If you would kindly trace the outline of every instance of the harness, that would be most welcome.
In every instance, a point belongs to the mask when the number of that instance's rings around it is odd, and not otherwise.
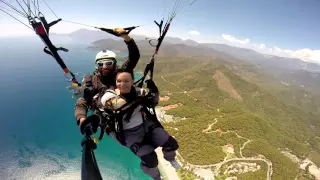
[[[152,133],[155,128],[162,127],[161,123],[158,120],[155,116],[151,114],[149,110],[147,110],[145,106],[140,109],[140,112],[143,118],[143,122],[144,130],[145,133],[142,141],[140,142],[135,143],[130,146],[130,150],[135,154],[137,153],[140,148],[144,145],[148,144],[154,146],[152,147],[157,148],[156,145],[153,144],[152,139]],[[148,120],[147,119],[156,123],[146,129],[146,124],[144,123]],[[146,117],[147,115],[147,118]]]
[[[113,110],[109,109],[98,109],[104,118],[109,118],[105,120],[105,124],[104,129],[107,134],[110,134],[111,132],[115,132],[116,138],[123,146],[127,146],[125,141],[123,125],[123,121],[130,122],[130,118],[131,118],[135,110],[140,106],[139,112],[142,118],[142,124],[136,128],[134,128],[131,130],[125,130],[128,131],[134,131],[138,129],[142,126],[144,127],[144,137],[142,142],[137,143],[133,144],[130,148],[132,152],[136,153],[142,145],[147,144],[153,145],[152,142],[152,133],[155,128],[162,127],[161,123],[157,120],[156,114],[152,114],[145,104],[144,104],[142,99],[148,97],[144,96],[139,96],[139,91],[136,88],[135,91],[136,98],[132,101],[128,102],[121,107],[117,109]],[[103,91],[99,93],[97,100],[98,102],[101,100],[102,96],[106,91]],[[146,121],[151,121],[155,124],[147,128]]]

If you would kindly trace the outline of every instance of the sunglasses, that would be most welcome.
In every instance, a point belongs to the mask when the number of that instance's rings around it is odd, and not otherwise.
[[[101,62],[97,62],[96,64],[100,67],[102,67],[104,65],[108,66],[112,66],[114,63],[114,61],[105,61]]]

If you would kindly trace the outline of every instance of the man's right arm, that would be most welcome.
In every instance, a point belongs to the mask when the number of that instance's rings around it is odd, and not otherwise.
[[[78,125],[79,125],[80,121],[78,121],[82,118],[86,118],[87,116],[88,109],[88,105],[91,101],[95,90],[92,81],[92,75],[87,75],[84,77],[84,81],[83,86],[85,86],[83,94],[83,97],[80,97],[77,101],[75,105],[74,111],[74,115]]]
[[[76,120],[78,126],[80,122],[80,119],[88,117],[87,116],[88,109],[87,102],[83,97],[82,97],[78,99],[75,106],[74,111],[74,113]]]

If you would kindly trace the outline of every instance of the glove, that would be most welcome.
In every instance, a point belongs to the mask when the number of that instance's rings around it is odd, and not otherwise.
[[[94,91],[93,87],[85,87],[83,90],[83,98],[88,102],[86,103],[91,104],[94,97]]]
[[[151,79],[145,81],[147,85],[147,88],[150,89],[151,92],[154,93],[158,93],[158,89],[156,85],[153,80],[149,80]]]
[[[123,38],[123,39],[127,41],[131,40],[131,38],[128,34],[124,34],[126,33],[126,30],[123,28],[114,28],[113,31],[118,34],[119,34],[119,36]]]
[[[100,120],[99,116],[95,115],[92,115],[87,118],[81,123],[79,125],[80,130],[81,134],[84,134],[86,130],[86,129],[90,127],[92,131],[92,133],[96,133],[100,122]]]
[[[145,96],[142,98],[142,104],[148,107],[154,107],[153,98],[153,96],[149,94]]]
[[[120,35],[126,32],[123,28],[115,28],[112,30]]]

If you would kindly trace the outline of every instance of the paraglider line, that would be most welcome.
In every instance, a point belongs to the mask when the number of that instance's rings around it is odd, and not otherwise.
[[[69,23],[77,24],[90,27],[97,28],[96,26],[89,25],[81,23],[71,21],[63,20],[62,21]]]
[[[23,0],[24,3],[27,7],[29,12],[28,17],[32,17],[31,16],[32,13],[34,17],[37,17],[35,13],[32,11],[31,10],[30,3],[28,0],[29,3],[28,4],[24,1],[26,0]]]
[[[27,4],[25,0],[22,0],[27,7],[29,12],[29,16],[31,14],[30,11],[31,11],[30,6],[30,4]],[[17,2],[19,1],[17,0],[16,0]],[[20,6],[20,3],[19,4]]]
[[[195,2],[198,0],[194,0],[190,5],[190,6]]]
[[[21,5],[18,0],[16,0],[16,1],[25,13],[26,14],[28,15],[29,18],[29,15]]]
[[[0,10],[2,11],[15,19],[20,22],[27,27],[33,31],[34,31],[34,30],[23,22],[18,19],[10,14],[1,9]]]
[[[37,11],[38,9],[38,13],[42,13],[40,12],[39,3],[37,0],[38,7],[35,2],[36,1],[31,1],[34,5],[35,10],[35,14],[37,14],[36,10]]]
[[[0,3],[1,1],[4,5],[5,4],[10,7],[14,10],[22,15],[26,16],[27,18],[27,15],[25,14],[20,10],[13,6],[9,3],[3,0],[0,0]]]
[[[3,10],[9,11],[15,13],[20,16],[26,18],[28,17],[24,14],[21,14],[18,12],[5,8],[0,6],[0,9],[5,9]]]
[[[45,0],[42,1],[48,6],[48,7],[51,11],[57,18],[58,20],[59,18],[51,8],[47,3]]]

